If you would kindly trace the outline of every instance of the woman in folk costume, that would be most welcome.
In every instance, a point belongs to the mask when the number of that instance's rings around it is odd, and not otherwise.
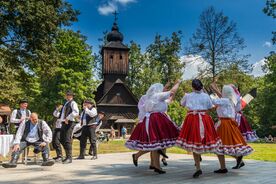
[[[138,111],[139,109],[138,118],[138,122],[143,122],[144,119],[146,114],[145,105],[146,99],[146,95],[143,95],[140,99],[138,103]],[[139,157],[151,151],[141,151],[141,150],[134,154],[132,154],[133,162],[133,163],[137,168],[138,164],[138,161]],[[162,149],[164,150],[158,150],[158,153],[162,155],[163,157],[161,160],[164,166],[167,166],[168,164],[166,160],[168,157],[166,154],[166,149]],[[174,95],[177,90],[178,89],[181,82],[181,80],[177,80],[177,81],[174,85],[172,89],[173,92],[174,90]],[[164,92],[168,91],[169,86],[171,83],[169,82],[164,86],[163,91]],[[171,103],[171,100],[172,102],[174,96],[170,96],[170,98],[166,100],[167,104]],[[153,163],[152,162],[152,153],[150,154],[151,158],[151,162],[149,168],[150,169],[154,169],[154,167],[152,167]]]
[[[212,109],[213,105],[209,95],[203,92],[203,85],[199,79],[193,79],[192,84],[193,92],[185,95],[181,101],[181,105],[187,107],[189,111],[188,112],[181,129],[180,134],[177,140],[176,145],[188,151],[193,153],[196,168],[196,172],[192,175],[195,178],[199,177],[202,173],[200,166],[200,157],[202,153],[215,153],[217,149],[220,145],[221,141],[216,132],[212,118],[207,113],[208,110]]]
[[[160,150],[170,147],[174,146],[176,140],[178,136],[178,129],[165,113],[167,110],[168,106],[165,101],[177,91],[173,88],[168,92],[163,92],[163,85],[159,83],[155,84],[151,85],[146,94],[143,98],[145,102],[143,107],[145,111],[144,118],[135,128],[129,139],[125,145],[130,149],[139,150],[144,152],[137,152],[141,154],[147,153],[148,151],[152,151],[152,160],[151,165],[155,172],[161,174],[165,173],[160,166]],[[137,162],[139,155],[134,155],[133,157]]]
[[[220,137],[222,141],[222,145],[217,149],[217,153],[219,160],[221,168],[213,172],[218,173],[227,173],[228,171],[225,164],[225,155],[234,156],[237,160],[237,166],[233,167],[234,170],[241,167],[243,155],[244,156],[251,154],[253,150],[250,146],[248,146],[239,130],[237,122],[235,121],[236,111],[235,112],[236,106],[240,105],[239,99],[237,97],[232,85],[224,85],[221,93],[222,97],[220,98],[212,99],[213,103],[217,108],[217,113],[220,121],[216,124],[217,132]],[[212,86],[216,86],[213,83]]]
[[[259,139],[255,132],[252,129],[250,125],[247,120],[242,111],[245,106],[243,106],[239,104],[236,108],[236,118],[235,118],[237,123],[238,123],[239,128],[245,140],[245,141],[249,142],[253,142]],[[237,97],[239,101],[239,103],[242,99],[241,95],[240,94],[238,89],[233,85],[231,85],[234,90]]]

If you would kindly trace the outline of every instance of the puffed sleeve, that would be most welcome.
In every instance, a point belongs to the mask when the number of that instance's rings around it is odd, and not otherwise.
[[[181,102],[180,102],[182,106],[184,106],[185,108],[187,99],[188,94],[186,93],[181,100]]]
[[[170,96],[171,92],[169,91],[165,92],[161,92],[156,94],[156,96],[159,101],[163,101],[167,100]]]
[[[52,141],[52,132],[50,128],[46,122],[44,121],[42,121],[42,125],[43,137],[42,137],[44,141],[44,142],[49,143],[53,142]]]

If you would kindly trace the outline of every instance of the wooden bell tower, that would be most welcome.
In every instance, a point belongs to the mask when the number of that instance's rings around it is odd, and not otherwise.
[[[108,91],[113,83],[118,79],[119,79],[125,83],[125,79],[128,74],[129,67],[129,63],[128,58],[129,48],[122,43],[123,41],[123,37],[122,33],[119,32],[119,29],[117,23],[117,14],[115,11],[115,19],[113,24],[112,29],[107,35],[107,44],[103,47],[101,52],[103,60],[102,66],[103,76],[105,82],[104,87],[104,93]]]
[[[118,13],[114,12],[115,18],[111,31],[107,35],[107,43],[103,46],[101,51],[102,57],[102,66],[103,82],[99,85],[95,94],[95,98],[98,110],[99,111],[104,111],[106,114],[105,121],[104,119],[102,128],[110,128],[112,125],[119,133],[123,125],[127,128],[130,133],[135,124],[138,112],[138,108],[137,107],[138,101],[127,85],[125,81],[128,74],[129,68],[129,48],[123,44],[123,34],[119,32],[119,29],[117,23],[117,14]]]

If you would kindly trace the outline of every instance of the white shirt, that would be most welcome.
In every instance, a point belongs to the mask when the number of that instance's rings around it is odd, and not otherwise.
[[[181,105],[186,107],[190,110],[208,110],[212,108],[213,106],[211,99],[208,94],[207,94],[203,92],[194,92],[190,93],[186,93],[182,99],[181,101]]]
[[[60,120],[61,122],[65,121],[65,119],[69,120],[70,121],[75,121],[75,116],[76,118],[79,114],[79,111],[77,103],[74,101],[71,102],[71,105],[72,111],[67,117],[63,117],[65,116],[65,107],[69,102],[68,100],[64,105],[62,110]],[[60,116],[55,116],[58,114],[54,115],[56,114],[53,115],[58,118]]]
[[[217,99],[214,99],[212,100],[213,104],[217,106],[216,112],[217,110],[218,117],[227,118],[235,118],[236,112],[235,113],[235,108],[232,102],[227,98],[221,98]]]
[[[52,132],[49,126],[48,125],[45,121],[42,121],[42,127],[43,135],[42,135],[44,142],[49,143],[52,141]],[[24,123],[21,123],[15,137],[14,142],[13,144],[15,145],[16,144],[20,144],[20,142],[24,133],[25,127],[26,122],[22,122]],[[35,141],[39,140],[38,134],[37,133],[39,132],[36,132],[37,136],[28,136],[31,134],[29,133],[26,139],[28,141],[32,141],[37,142]]]
[[[87,125],[86,118],[87,115],[91,117],[93,117],[97,116],[97,109],[93,107],[91,110],[87,108],[85,108],[83,112],[81,114],[80,120],[82,120],[83,126],[86,125]],[[96,120],[95,122],[90,125],[97,124]]]
[[[62,124],[62,122],[60,118],[57,117],[59,117],[60,113],[61,112],[57,109],[55,109],[54,113],[53,111],[53,116],[59,118],[56,120],[55,124],[55,128],[61,128]]]
[[[170,91],[166,92],[160,92],[153,95],[147,99],[146,98],[145,105],[145,111],[148,112],[166,112],[168,108],[168,103],[167,105],[166,101],[170,96]]]
[[[16,117],[17,113],[17,109],[13,110],[13,111],[11,115],[10,122],[13,123],[18,123],[16,124],[20,123],[20,119],[17,119]],[[21,113],[22,116],[20,117],[23,117],[25,120],[26,117],[26,110],[24,109],[20,109]],[[31,113],[28,109],[27,111],[29,111],[29,115],[31,115]],[[24,120],[23,120],[24,123],[26,121]]]

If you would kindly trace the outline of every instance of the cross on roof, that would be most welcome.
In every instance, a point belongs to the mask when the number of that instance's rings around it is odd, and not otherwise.
[[[116,24],[118,19],[117,15],[119,14],[116,10],[112,13],[114,16],[114,21]]]

